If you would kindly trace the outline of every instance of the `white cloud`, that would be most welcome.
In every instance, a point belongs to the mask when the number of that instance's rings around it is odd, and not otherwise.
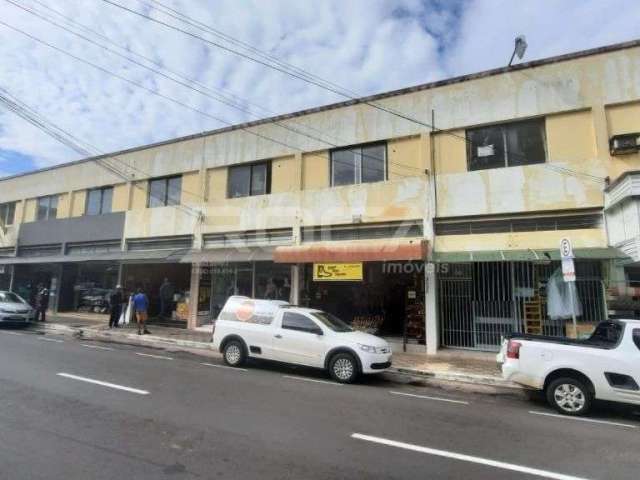
[[[163,0],[188,15],[358,93],[369,94],[506,64],[511,51],[514,36],[526,33],[530,47],[526,58],[537,58],[640,37],[640,5],[636,1],[602,2],[596,1],[461,1],[449,2],[410,0],[328,0],[321,2],[290,0],[226,0]],[[0,85],[68,131],[107,152],[218,127],[222,124],[155,96],[42,46],[2,26]],[[25,0],[19,3],[43,11],[40,1],[132,49],[211,87],[223,87],[272,111],[281,113],[341,100],[343,98],[217,49],[96,0]],[[0,6],[0,19],[90,61],[230,122],[246,121],[246,115],[157,76],[3,2]],[[33,157],[38,167],[76,159],[75,154],[10,113],[0,111],[0,149],[14,151]],[[139,3],[132,1],[121,4],[142,9]]]

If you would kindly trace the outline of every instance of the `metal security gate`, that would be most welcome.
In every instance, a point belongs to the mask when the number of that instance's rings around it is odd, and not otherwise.
[[[439,270],[438,291],[441,342],[442,346],[490,351],[498,350],[502,336],[514,332],[527,332],[531,327],[529,312],[535,311],[539,317],[539,329],[535,333],[562,337],[565,333],[566,319],[551,320],[547,314],[546,296],[547,284],[552,274],[560,268],[560,262],[484,262],[448,264],[448,268]],[[606,317],[601,270],[601,265],[598,261],[576,262],[577,278],[576,287],[582,310],[578,323],[594,323]]]

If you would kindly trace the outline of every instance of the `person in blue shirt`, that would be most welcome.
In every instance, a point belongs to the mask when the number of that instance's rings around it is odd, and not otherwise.
[[[148,310],[149,302],[147,297],[142,288],[139,287],[136,292],[133,298],[133,305],[136,316],[138,327],[138,335],[146,334],[150,334],[146,327],[146,322],[148,319]]]

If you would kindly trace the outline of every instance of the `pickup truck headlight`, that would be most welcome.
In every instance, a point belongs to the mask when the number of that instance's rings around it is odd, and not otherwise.
[[[378,354],[379,353],[388,353],[389,351],[388,347],[377,347],[364,344],[358,344],[358,347],[363,351],[370,353]]]
[[[12,311],[0,308],[0,313],[13,313]]]

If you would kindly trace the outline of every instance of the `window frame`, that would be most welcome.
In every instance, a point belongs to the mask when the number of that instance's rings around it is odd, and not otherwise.
[[[229,166],[227,170],[227,194],[226,196],[228,199],[243,198],[254,196],[267,195],[271,194],[272,172],[272,160],[264,160],[262,161],[254,162],[246,164],[241,164]],[[248,194],[245,195],[231,196],[231,172],[234,170],[239,170],[249,168],[249,177]],[[252,193],[253,189],[253,174],[254,168],[263,166],[266,168],[265,189],[264,193]]]
[[[106,186],[94,188],[87,190],[85,202],[85,209],[84,216],[97,216],[112,213],[113,203],[113,186]],[[98,213],[92,214],[88,213],[89,207],[89,202],[91,192],[100,192],[99,209]],[[109,207],[109,211],[105,212],[104,209],[104,196],[106,190],[111,190],[111,201],[112,203]]]
[[[319,332],[325,333],[324,332],[321,326],[319,326],[317,322],[310,317],[301,313],[295,312],[283,312],[281,321],[280,325],[281,329],[286,330],[298,331],[300,332],[314,334],[320,334]],[[285,320],[287,316],[292,316],[301,317],[305,319],[312,324],[315,328],[309,328],[285,326]]]
[[[634,328],[632,332],[632,340],[638,349],[639,351],[640,349],[640,328]]]
[[[0,204],[0,225],[5,226],[12,226],[15,222],[15,217],[17,202],[7,202]],[[11,221],[8,221],[10,211],[11,212]],[[4,208],[4,213],[1,212]]]
[[[36,198],[36,221],[44,221],[58,218],[57,217],[58,207],[59,206],[60,194],[54,194],[52,195],[47,195]],[[46,205],[47,213],[43,219],[39,217],[40,205],[41,200],[46,200],[47,200],[47,207]],[[55,197],[55,204],[56,213],[55,217],[51,218],[52,201]]]
[[[465,129],[467,171],[469,172],[502,168],[508,168],[542,164],[547,163],[549,158],[548,151],[548,142],[546,128],[546,116],[521,119],[476,126]],[[508,128],[521,125],[528,123],[538,123],[541,135],[543,155],[544,155],[543,161],[538,161],[526,163],[511,163],[509,159],[510,155],[508,145]],[[478,157],[473,155],[473,148],[482,145],[474,144],[470,137],[470,133],[489,128],[499,129],[502,142],[500,146],[504,156],[504,164],[500,166],[495,166],[472,168],[472,159]],[[512,153],[511,155],[517,158],[518,154]]]
[[[181,199],[183,190],[182,187],[183,174],[179,174],[177,175],[172,175],[160,177],[153,178],[148,180],[147,202],[146,205],[147,208],[156,208],[181,205]],[[164,192],[163,199],[156,199],[162,202],[160,203],[162,204],[153,206],[151,205],[152,193],[152,184],[155,182],[164,182]],[[180,179],[180,198],[178,203],[168,203],[169,199],[169,191],[170,193],[169,185],[170,181],[175,179]]]
[[[388,165],[388,143],[385,139],[384,141],[378,141],[331,149],[329,152],[329,167],[330,187],[336,187],[354,185],[360,185],[370,183],[375,183],[389,180],[388,179],[388,174],[389,170]],[[363,157],[362,150],[371,147],[376,147],[380,146],[384,147],[383,172],[383,178],[380,180],[365,182],[362,181],[363,165]],[[336,185],[334,176],[335,172],[334,163],[334,153],[345,152],[345,151],[353,153],[355,158],[354,167],[355,172],[354,179],[354,183],[349,183],[338,185]]]

